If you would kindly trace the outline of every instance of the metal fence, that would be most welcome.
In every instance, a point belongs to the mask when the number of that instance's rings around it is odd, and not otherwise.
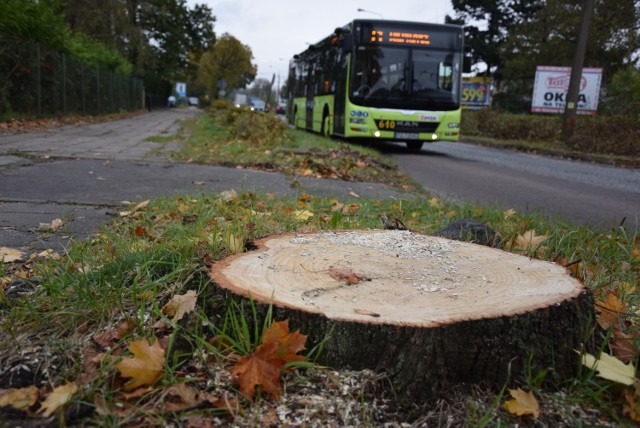
[[[47,48],[38,43],[33,43],[0,37],[0,121],[12,113],[28,116],[50,116],[76,114],[95,115],[140,109],[144,107],[144,87],[143,80],[114,72],[104,68],[89,65],[73,57]]]

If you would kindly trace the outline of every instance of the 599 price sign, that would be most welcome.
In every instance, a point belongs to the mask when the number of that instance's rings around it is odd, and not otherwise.
[[[485,77],[473,77],[469,78],[463,78],[462,83],[461,103],[463,108],[473,109],[477,109],[490,106],[491,102],[491,93],[492,79]]]

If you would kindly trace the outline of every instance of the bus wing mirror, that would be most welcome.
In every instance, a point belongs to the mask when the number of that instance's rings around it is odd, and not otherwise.
[[[353,34],[349,33],[343,33],[342,36],[342,51],[345,53],[349,53],[352,51],[353,47]]]
[[[471,56],[466,56],[466,54],[463,58],[463,73],[471,73],[472,63],[473,60]]]

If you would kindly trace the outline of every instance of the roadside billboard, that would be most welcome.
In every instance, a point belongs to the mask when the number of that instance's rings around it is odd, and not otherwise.
[[[493,82],[491,77],[463,77],[462,82],[462,89],[461,104],[463,109],[479,109],[485,107],[489,107],[491,103],[491,89]]]
[[[565,109],[566,98],[568,90],[571,72],[571,67],[541,66],[537,66],[532,101],[531,111],[538,113],[563,113]],[[602,74],[602,68],[583,68],[576,112],[580,114],[596,115],[597,110]]]

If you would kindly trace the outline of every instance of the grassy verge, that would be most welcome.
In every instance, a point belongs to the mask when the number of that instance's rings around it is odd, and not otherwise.
[[[388,422],[462,426],[522,425],[526,426],[633,425],[639,398],[637,381],[628,386],[595,377],[595,372],[585,369],[579,377],[554,383],[549,372],[531,373],[504,386],[532,391],[540,407],[540,414],[517,416],[503,408],[508,393],[463,386],[444,392],[440,399],[411,408],[398,407],[383,376],[368,372],[335,371],[313,365],[312,354],[306,364],[285,366],[280,381],[278,401],[264,387],[252,401],[245,397],[232,373],[242,355],[255,354],[272,320],[252,317],[252,308],[219,297],[207,275],[212,263],[251,247],[251,242],[264,236],[286,232],[380,227],[379,214],[399,218],[415,232],[432,234],[455,218],[471,218],[483,221],[501,234],[506,250],[569,265],[593,293],[600,309],[601,334],[609,339],[604,350],[626,360],[637,361],[637,287],[640,282],[640,240],[618,227],[605,234],[568,224],[482,206],[453,204],[424,194],[405,200],[352,199],[348,202],[302,195],[297,199],[279,198],[271,194],[238,194],[231,190],[217,194],[156,200],[130,206],[90,241],[73,243],[66,255],[21,255],[16,262],[0,264],[0,419],[11,425],[44,423],[100,425],[161,425],[202,426],[206,424],[250,426],[281,425],[378,426]],[[205,161],[230,149],[229,162],[261,162],[250,151],[275,153],[284,143],[247,144],[242,138],[229,138],[229,129],[208,117],[200,118],[182,156]],[[142,347],[149,346],[142,367],[156,367],[147,382],[135,386],[135,377],[126,376],[122,366]],[[312,140],[293,135],[287,149],[315,150]],[[523,251],[522,238],[535,238],[536,244]],[[225,140],[232,146],[242,144],[243,150],[223,148]]]
[[[204,114],[184,123],[183,135],[189,135],[184,138],[182,149],[172,155],[174,159],[189,162],[235,166],[281,172],[293,177],[297,176],[336,179],[365,182],[379,182],[407,191],[418,191],[420,186],[399,170],[393,161],[371,148],[343,143],[298,130],[291,130],[277,117],[234,108],[223,105],[209,114]]]

